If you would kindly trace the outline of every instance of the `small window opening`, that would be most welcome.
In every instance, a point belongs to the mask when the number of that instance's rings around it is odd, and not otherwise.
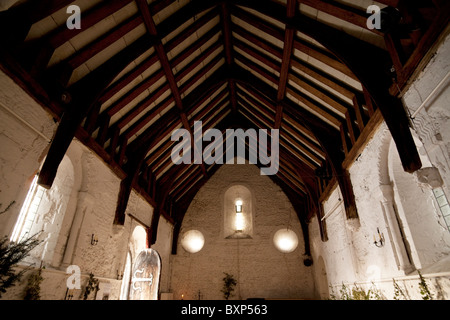
[[[441,187],[432,189],[438,205],[448,229],[450,232],[450,207],[446,196],[442,188]]]
[[[14,242],[18,242],[22,240],[26,237],[33,236],[29,234],[35,221],[38,210],[42,199],[44,194],[45,189],[37,184],[38,175],[36,175],[33,180],[30,188],[28,192],[23,205],[19,214],[18,220],[15,226],[10,240]]]

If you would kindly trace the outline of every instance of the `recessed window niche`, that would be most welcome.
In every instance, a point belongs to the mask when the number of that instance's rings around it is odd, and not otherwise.
[[[228,239],[251,238],[253,235],[253,204],[251,191],[246,187],[242,185],[234,185],[227,189],[224,195],[224,237]]]

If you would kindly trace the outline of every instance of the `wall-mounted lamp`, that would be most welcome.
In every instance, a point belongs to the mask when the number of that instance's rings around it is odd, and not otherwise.
[[[123,272],[122,272],[119,270],[117,270],[117,280],[122,280],[123,278]],[[120,266],[119,267],[120,269]]]
[[[95,246],[96,244],[97,246],[98,241],[98,237],[94,234],[92,234],[91,237],[91,245]]]
[[[383,233],[380,233],[379,229],[377,226],[377,231],[378,235],[377,236],[375,235],[373,236],[374,240],[374,244],[378,247],[383,247],[385,243],[385,239]]]
[[[241,232],[243,231],[245,226],[245,222],[242,210],[242,206],[243,204],[242,200],[237,200],[235,203],[235,209],[236,213],[235,220],[235,228],[236,232]]]

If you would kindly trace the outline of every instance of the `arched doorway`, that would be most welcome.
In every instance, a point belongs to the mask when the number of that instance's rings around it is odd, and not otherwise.
[[[317,289],[319,297],[321,300],[325,300],[329,298],[329,292],[328,281],[325,263],[321,255],[317,260],[317,265],[316,270],[317,274],[316,277],[317,285]]]
[[[147,248],[147,233],[144,227],[139,225],[135,226],[130,238],[122,283],[120,300],[155,300],[159,299],[159,293],[161,269],[161,260],[157,251],[153,249]]]

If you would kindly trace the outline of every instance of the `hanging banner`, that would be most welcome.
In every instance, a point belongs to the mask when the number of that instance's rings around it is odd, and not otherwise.
[[[131,278],[129,300],[158,300],[160,276],[161,262],[159,255],[155,250],[149,249],[144,249],[138,255],[133,266],[132,279]]]

